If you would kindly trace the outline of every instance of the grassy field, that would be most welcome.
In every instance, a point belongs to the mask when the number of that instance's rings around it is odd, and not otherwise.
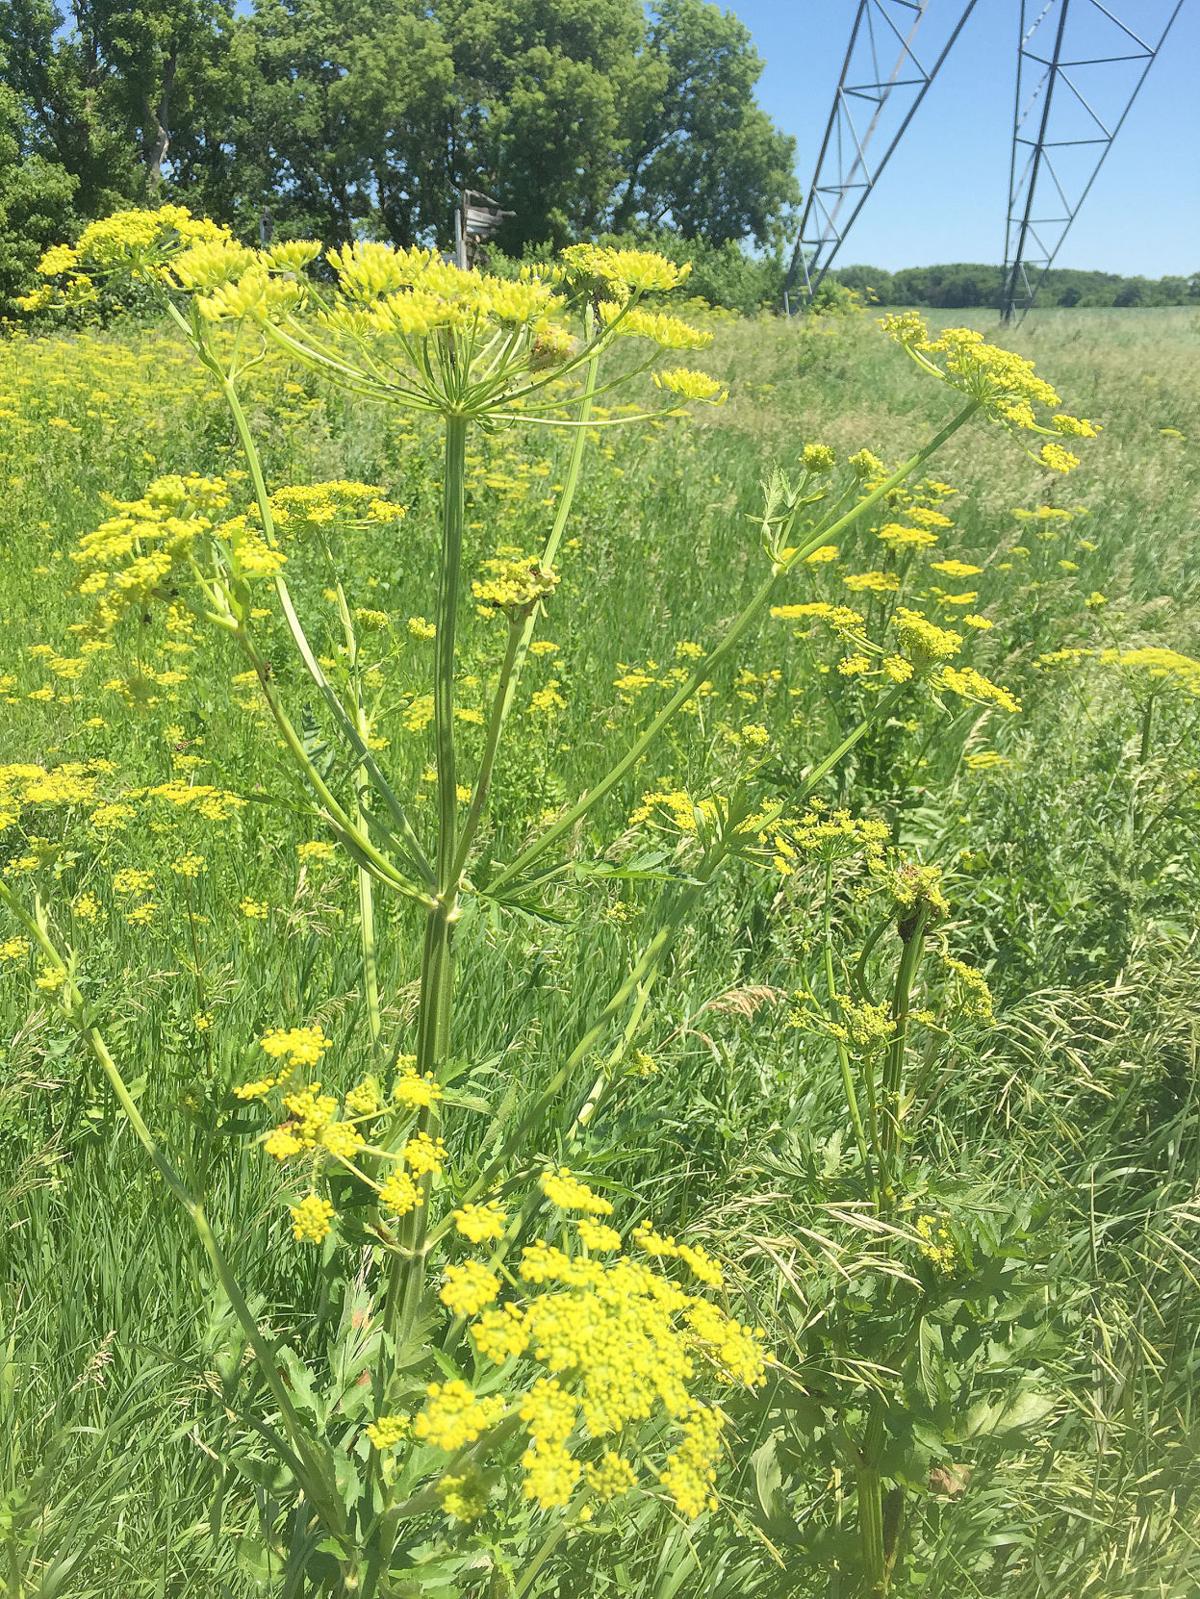
[[[1032,318],[1012,338],[1078,412],[1104,425],[1070,478],[1049,474],[1003,429],[971,422],[924,469],[929,486],[789,575],[778,605],[825,604],[752,627],[634,769],[570,832],[561,869],[513,909],[481,899],[462,926],[446,1126],[449,1192],[459,1199],[501,1140],[520,1134],[505,1182],[565,1161],[633,1223],[645,1217],[722,1262],[724,1308],[765,1333],[766,1384],[729,1398],[718,1506],[689,1518],[654,1491],[565,1517],[498,1488],[478,1520],[417,1519],[389,1595],[781,1599],[872,1592],[864,1505],[880,1511],[895,1595],[1182,1599],[1200,1592],[1197,1481],[1200,955],[1200,403],[1194,314],[1068,311]],[[176,335],[150,327],[0,343],[0,814],[24,767],[70,768],[71,780],[4,817],[2,880],[71,956],[66,978],[0,907],[0,1588],[11,1599],[192,1599],[342,1592],[269,1444],[278,1403],[248,1353],[208,1254],[139,1144],[78,1026],[98,1026],[141,1115],[205,1209],[297,1403],[347,1460],[368,1461],[350,1391],[368,1387],[377,1254],[362,1233],[315,1248],[293,1238],[294,1173],[258,1147],[272,1116],[232,1090],[261,1071],[266,1030],[318,1023],[332,1043],[320,1073],[336,1093],[415,1047],[420,908],[376,888],[377,1029],[359,934],[361,883],[292,772],[254,670],[179,605],[136,608],[102,635],[72,552],[112,511],[167,473],[219,474],[244,502],[246,471],[221,394]],[[761,482],[812,442],[899,462],[944,424],[953,404],[866,316],[799,324],[720,320],[705,360],[732,397],[696,419],[593,431],[553,594],[512,713],[474,871],[482,881],[603,773],[764,580]],[[318,656],[348,668],[336,583],[344,587],[370,744],[424,836],[435,818],[431,705],[441,464],[435,434],[271,357],[250,375],[247,407],[271,489],[345,479],[374,485],[404,519],[313,523],[289,553],[288,579]],[[468,439],[465,571],[475,577],[498,549],[537,550],[568,469],[571,437],[500,429]],[[1006,696],[888,683],[850,635],[893,649],[900,605],[958,632],[968,664]],[[312,763],[342,793],[354,783],[267,588],[257,637]],[[506,626],[464,603],[458,674],[463,782],[471,783]],[[709,876],[713,834],[743,793],[787,820]],[[443,1379],[472,1368],[461,1338],[434,1300],[417,1325]],[[878,1116],[891,1067],[898,1083],[889,1167],[878,1171]],[[815,785],[812,771],[887,696],[887,709]],[[914,507],[936,543],[879,539]],[[673,929],[652,970],[638,964],[663,928]],[[848,634],[828,624],[835,605],[857,610]]]

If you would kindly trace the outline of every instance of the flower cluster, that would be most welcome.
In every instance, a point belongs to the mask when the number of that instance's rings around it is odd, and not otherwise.
[[[1041,655],[1034,664],[1040,668],[1069,666],[1093,659],[1103,665],[1120,667],[1133,676],[1143,675],[1152,683],[1173,686],[1188,694],[1200,697],[1200,661],[1166,646],[1144,646],[1124,649],[1116,646],[1102,649],[1079,647],[1067,648]]]
[[[193,557],[194,545],[212,533],[216,515],[230,503],[226,485],[222,479],[172,475],[153,480],[139,500],[110,502],[116,514],[83,536],[72,556],[84,572],[79,591],[96,599],[101,627],[109,630],[132,607],[143,608],[151,597],[171,598],[180,576]]]
[[[665,821],[675,830],[692,834],[696,833],[701,825],[712,825],[717,821],[721,804],[718,798],[695,799],[684,790],[663,788],[644,793],[629,817],[630,826],[636,826],[652,822],[660,826]]]
[[[931,1263],[940,1274],[949,1275],[954,1271],[958,1259],[951,1231],[944,1221],[930,1214],[923,1214],[917,1218],[913,1227],[918,1239],[918,1250],[922,1257]]]
[[[28,313],[40,311],[57,303],[72,306],[86,305],[96,297],[95,279],[122,276],[161,284],[167,281],[166,262],[169,255],[204,248],[221,253],[235,250],[228,230],[221,225],[193,217],[184,206],[167,205],[155,210],[124,210],[88,224],[75,246],[54,245],[43,254],[37,270],[48,281],[17,301],[21,309]]]
[[[345,480],[329,480],[306,485],[285,486],[275,490],[269,498],[275,531],[285,543],[290,535],[326,529],[335,524],[340,528],[367,529],[392,524],[404,518],[407,512],[405,507],[389,500],[380,486]]]
[[[472,582],[472,595],[485,614],[501,610],[511,619],[518,619],[529,614],[534,607],[553,592],[559,581],[557,575],[543,567],[536,556],[502,554],[484,561],[483,568],[486,575]]]
[[[238,597],[241,585],[276,576],[286,566],[288,541],[309,531],[325,535],[334,523],[340,529],[365,529],[393,524],[405,515],[405,508],[388,500],[379,486],[338,480],[278,489],[270,498],[271,526],[269,538],[256,504],[241,514],[228,515],[232,494],[225,479],[168,475],[152,481],[138,500],[109,502],[115,514],[81,537],[71,557],[82,568],[81,593],[94,599],[101,634],[109,632],[131,608],[140,611],[156,598],[177,606],[189,596],[197,611],[214,603],[227,614],[245,614],[245,602]]]
[[[99,777],[108,763],[72,762],[49,768],[33,763],[17,763],[0,766],[0,832],[18,822],[26,808],[41,812],[60,807],[89,806],[96,802]]]
[[[986,342],[976,329],[949,328],[934,338],[918,312],[904,312],[885,316],[880,324],[922,368],[977,402],[983,411],[1014,431],[1078,438],[1093,438],[1099,430],[1093,423],[1055,410],[1061,400],[1052,385],[1038,375],[1031,360]],[[1079,464],[1077,457],[1055,442],[1042,447],[1041,460],[1052,471],[1067,472]],[[1038,420],[1049,411],[1048,422]]]
[[[167,206],[155,211],[124,211],[85,229],[75,249],[57,245],[44,254],[39,268],[48,282],[24,302],[28,311],[76,303],[94,293],[94,278],[133,278],[151,285],[177,306],[177,318],[197,345],[204,345],[214,324],[250,324],[294,357],[338,383],[412,409],[462,417],[501,414],[527,421],[558,414],[575,397],[562,384],[616,337],[641,338],[662,350],[700,349],[712,336],[641,302],[647,294],[667,293],[686,279],[687,269],[651,252],[581,245],[568,248],[554,265],[525,267],[516,281],[458,268],[427,247],[400,248],[360,239],[325,251],[314,241],[290,241],[258,250],[239,244],[224,226],[192,217],[183,207]],[[706,374],[677,366],[659,374],[656,382],[674,401],[722,402],[725,389]],[[308,272],[322,254],[333,288]]]
[[[382,1449],[410,1436],[452,1454],[474,1444],[503,1422],[517,1425],[526,1442],[520,1461],[524,1493],[542,1509],[564,1506],[582,1485],[604,1500],[656,1482],[685,1516],[716,1505],[714,1486],[726,1418],[720,1406],[696,1392],[699,1384],[729,1389],[758,1387],[766,1380],[762,1333],[738,1322],[707,1298],[680,1285],[647,1262],[623,1251],[617,1230],[593,1219],[612,1207],[567,1170],[544,1172],[539,1187],[553,1205],[568,1213],[584,1211],[560,1246],[540,1239],[524,1247],[516,1272],[517,1292],[505,1295],[498,1272],[474,1260],[447,1267],[440,1297],[452,1314],[468,1317],[471,1340],[484,1367],[500,1368],[500,1384],[488,1379],[481,1392],[460,1378],[432,1383],[416,1415],[382,1415],[368,1433]],[[679,1260],[706,1286],[720,1286],[721,1268],[702,1248],[661,1234],[647,1222],[633,1229],[629,1246],[654,1259]],[[611,1258],[597,1259],[586,1239],[596,1228],[606,1236],[601,1240]]]
[[[442,1141],[414,1123],[414,1116],[439,1102],[444,1092],[430,1074],[418,1074],[413,1057],[400,1057],[390,1095],[383,1092],[376,1077],[366,1076],[340,1095],[322,1091],[321,1081],[303,1081],[303,1075],[318,1065],[333,1043],[318,1025],[270,1028],[258,1039],[259,1047],[277,1066],[277,1070],[234,1086],[234,1096],[243,1101],[265,1101],[277,1092],[285,1118],[262,1136],[263,1151],[281,1162],[302,1162],[311,1178],[330,1168],[351,1174],[371,1192],[380,1214],[398,1219],[425,1205],[428,1182],[441,1175],[448,1155]],[[332,1203],[321,1209],[322,1225],[302,1226],[293,1207],[296,1239],[320,1243],[337,1219]],[[310,1194],[301,1204],[303,1218],[316,1218],[316,1199],[326,1206],[324,1197]],[[493,1214],[479,1208],[480,1222]]]
[[[867,818],[857,818],[844,808],[829,811],[822,802],[810,802],[810,810],[799,818],[781,818],[776,825],[773,837],[776,867],[782,875],[791,876],[805,861],[824,865],[859,858],[872,870],[882,864],[889,843],[890,831],[887,823]]]

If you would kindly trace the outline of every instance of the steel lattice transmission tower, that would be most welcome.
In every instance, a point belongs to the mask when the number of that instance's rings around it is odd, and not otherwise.
[[[1149,39],[1116,16],[1101,0],[1021,0],[1018,62],[1001,312],[1005,322],[1030,308],[1137,95],[1183,4],[1177,0],[1160,14]]]
[[[1153,25],[1122,22],[1102,0],[1019,0],[1018,60],[1001,310],[1006,320],[1029,308],[1178,14],[1184,0],[1112,0],[1115,5],[1159,12]],[[785,283],[785,307],[796,290],[805,301],[812,298],[974,8],[977,0],[957,0],[943,9],[954,25],[927,68],[917,56],[914,41],[930,8],[929,0],[857,0],[849,41]]]
[[[899,142],[977,1],[967,0],[950,35],[928,68],[914,50],[914,41],[927,11],[927,0],[858,0],[850,38],[785,283],[785,296],[800,283],[805,298],[810,299],[831,266],[844,239]]]

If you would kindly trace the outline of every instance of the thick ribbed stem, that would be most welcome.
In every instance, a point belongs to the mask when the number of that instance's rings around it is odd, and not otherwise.
[[[456,627],[460,584],[465,491],[466,418],[448,416],[445,425],[442,543],[437,604],[434,715],[439,824],[436,851],[436,900],[428,912],[422,958],[417,1039],[417,1072],[437,1077],[449,1053],[453,1002],[453,929],[458,918],[457,807],[456,756],[454,726],[454,682],[456,659]],[[409,1215],[402,1253],[394,1263],[386,1297],[385,1325],[399,1340],[413,1323],[424,1291],[429,1178],[422,1183],[425,1201]],[[437,1106],[424,1109],[418,1123],[420,1130],[437,1135]]]

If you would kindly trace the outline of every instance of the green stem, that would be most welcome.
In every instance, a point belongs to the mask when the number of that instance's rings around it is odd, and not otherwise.
[[[438,895],[453,894],[457,827],[456,755],[454,731],[454,681],[456,661],[456,631],[460,581],[465,492],[465,454],[468,423],[463,416],[450,415],[445,422],[442,547],[440,564],[435,643],[434,724],[439,823],[436,857]]]
[[[291,754],[305,780],[325,811],[327,820],[349,848],[371,864],[381,881],[398,892],[428,906],[433,903],[428,894],[402,876],[392,864],[355,825],[353,821],[316,770],[278,695],[268,663],[243,628],[239,628],[235,636],[240,647],[255,670],[269,708]]]
[[[458,903],[456,755],[454,725],[454,680],[465,495],[466,418],[451,414],[445,421],[442,546],[437,607],[434,700],[434,729],[438,786],[437,897],[428,912],[421,968],[417,1042],[417,1072],[438,1077],[450,1052],[454,975],[453,934],[459,915]],[[384,1326],[399,1342],[414,1323],[424,1291],[430,1182],[427,1177],[422,1184],[424,1202],[408,1216],[403,1252],[393,1259],[385,1299]],[[417,1127],[433,1136],[437,1127],[436,1105],[423,1110]]]
[[[829,773],[862,739],[874,723],[888,715],[905,694],[905,685],[898,685],[888,693],[880,698],[870,712],[805,778],[797,793],[798,800],[807,799]]]
[[[459,1201],[466,1204],[489,1190],[513,1152],[519,1148],[583,1061],[604,1036],[613,1018],[621,1011],[632,996],[639,993],[653,981],[671,945],[675,933],[722,863],[728,851],[723,845],[698,867],[686,890],[680,896],[669,917],[642,950],[632,968],[603,1007],[602,1011],[540,1093],[529,1103],[499,1149]],[[611,1076],[605,1086],[593,1085],[585,1100],[591,1119],[611,1084]],[[577,1123],[578,1111],[572,1117],[569,1132]]]
[[[186,875],[183,879],[183,888],[193,966],[193,981],[198,1015],[204,1015],[207,1010],[207,999],[195,911],[193,903],[191,881]],[[205,1055],[211,1064],[212,1050],[208,1032],[204,1031]]]
[[[863,1599],[881,1599],[887,1588],[887,1561],[885,1549],[882,1481],[878,1464],[883,1441],[883,1418],[881,1404],[877,1396],[873,1401],[870,1416],[865,1430],[861,1454],[861,1461],[856,1474],[860,1545],[863,1573]]]
[[[664,728],[737,645],[769,605],[786,573],[823,545],[841,534],[916,470],[975,413],[980,403],[973,400],[901,467],[831,525],[820,527],[784,561],[779,562],[720,640],[686,679],[616,764],[567,811],[499,873],[488,888],[495,895],[520,875],[618,784],[639,761]],[[782,546],[799,513],[793,508],[780,531],[779,542]]]
[[[419,876],[432,883],[432,873],[407,815],[332,688],[317,661],[301,624],[282,574],[277,574],[274,584],[288,628],[305,667],[369,773],[375,786],[383,794]],[[233,378],[223,370],[214,353],[202,342],[196,346],[203,362],[217,376],[246,460],[265,537],[268,543],[276,543],[273,515],[260,455]]]
[[[381,1042],[382,1024],[378,977],[373,881],[369,870],[361,861],[357,866],[360,942],[362,961],[364,999],[373,1049],[377,1052]],[[347,665],[352,696],[352,706],[356,730],[365,747],[370,731],[369,719],[364,706],[357,636],[340,578],[335,584],[347,653]],[[355,821],[360,833],[369,837],[370,780],[366,767],[360,764],[354,772]]]
[[[586,1128],[598,1111],[614,1080],[616,1068],[630,1048],[641,1027],[657,975],[657,968],[641,984],[620,1037],[605,1059],[567,1133],[567,1143],[573,1147],[578,1144]]]
[[[470,856],[471,849],[485,810],[504,725],[515,688],[515,669],[525,623],[518,619],[510,620],[505,652],[501,665],[477,775],[468,812],[461,829],[452,868],[452,876],[456,884],[460,882]]]
[[[831,861],[826,863],[824,882],[823,932],[823,959],[828,1009],[831,1020],[836,1019],[837,995],[832,944],[832,909],[833,865]],[[864,1168],[869,1174],[871,1166],[866,1134],[859,1106],[848,1053],[844,1043],[840,1038],[835,1040],[844,1093]]]
[[[499,745],[528,653],[530,643],[542,608],[536,605],[525,618],[510,623],[510,631],[469,813],[463,826],[455,861],[456,878],[464,872],[485,807]],[[568,469],[552,526],[541,555],[540,564],[546,570],[552,570],[572,508],[579,481],[587,438],[586,423],[590,417],[598,372],[598,355],[593,355],[589,362],[577,420],[580,424],[573,443]],[[586,326],[589,337],[592,313],[588,309]]]
[[[905,1056],[911,992],[924,949],[924,935],[928,914],[926,906],[921,905],[912,920],[901,924],[902,952],[893,992],[892,1011],[894,1030],[885,1061],[882,1085],[882,1110],[883,1116],[881,1157],[884,1169],[881,1173],[883,1187],[882,1206],[888,1210],[895,1181],[902,1112]]]
[[[1130,787],[1130,798],[1126,819],[1126,835],[1131,842],[1137,835],[1141,821],[1142,778],[1149,760],[1152,746],[1154,714],[1156,695],[1152,692],[1147,698],[1142,717],[1137,766]]]
[[[1148,762],[1152,745],[1153,719],[1156,697],[1153,693],[1148,696],[1143,715],[1138,759],[1140,766],[1145,766]]]
[[[534,1584],[540,1572],[568,1531],[569,1524],[565,1515],[561,1515],[531,1560],[523,1567],[521,1576],[513,1592],[513,1599],[523,1599],[533,1591]],[[581,1495],[572,1508],[577,1509],[586,1499],[587,1495]]]

